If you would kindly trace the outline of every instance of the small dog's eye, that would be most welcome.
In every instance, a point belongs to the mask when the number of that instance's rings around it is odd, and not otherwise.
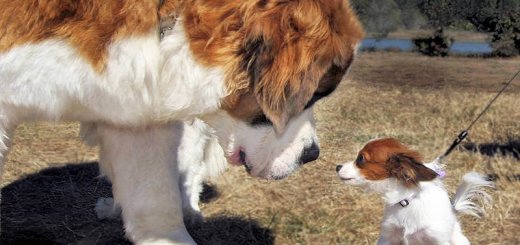
[[[364,165],[365,161],[365,159],[363,155],[361,154],[359,154],[355,162],[357,167],[362,167]]]

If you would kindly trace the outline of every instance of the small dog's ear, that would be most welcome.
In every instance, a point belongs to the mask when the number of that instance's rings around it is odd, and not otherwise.
[[[417,186],[420,181],[430,181],[436,178],[438,174],[434,171],[427,167],[422,164],[418,155],[416,152],[411,152],[409,153],[403,153],[392,155],[389,159],[387,163],[388,170],[390,175],[394,177],[403,182],[405,186],[410,187]]]

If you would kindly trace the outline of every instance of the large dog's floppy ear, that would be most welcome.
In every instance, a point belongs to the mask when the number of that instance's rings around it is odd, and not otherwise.
[[[412,187],[417,186],[420,181],[429,181],[434,179],[437,177],[437,173],[429,168],[423,165],[420,160],[418,153],[412,151],[407,153],[401,153],[390,156],[390,157],[387,163],[388,170],[391,176],[394,177],[404,183],[404,185],[408,187]]]
[[[310,104],[333,91],[350,65],[356,45],[362,38],[362,29],[346,1],[342,0],[319,1],[296,0],[292,1],[243,1],[245,6],[241,10],[241,23],[244,36],[239,48],[241,70],[246,72],[249,78],[249,90],[253,92],[256,101],[264,113],[272,122],[277,132],[282,132],[291,118],[298,115]],[[311,102],[316,90],[319,95]],[[318,92],[318,86],[324,87]]]
[[[287,54],[288,50],[276,50],[270,40],[266,40],[263,36],[259,36],[251,38],[247,41],[243,49],[243,56],[242,67],[247,73],[250,80],[250,89],[253,93],[257,102],[264,113],[270,120],[277,132],[282,132],[290,118],[300,113],[311,98],[318,85],[318,79],[312,79],[302,72],[301,74],[291,74],[291,72],[283,72],[289,70],[287,66],[293,66],[296,64],[282,64],[286,67],[281,67],[280,60],[276,60],[284,57],[283,52]]]

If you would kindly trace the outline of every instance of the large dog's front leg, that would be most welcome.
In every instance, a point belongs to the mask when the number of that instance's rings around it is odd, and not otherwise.
[[[124,223],[127,235],[135,244],[195,244],[186,229],[183,222],[182,206],[178,180],[179,176],[177,166],[171,163],[176,162],[177,153],[174,149],[179,145],[180,136],[172,134],[169,125],[157,126],[134,130],[114,128],[99,124],[99,131],[101,139],[100,158],[101,162],[110,166],[102,166],[110,176],[113,184],[113,192],[116,203],[121,205]]]

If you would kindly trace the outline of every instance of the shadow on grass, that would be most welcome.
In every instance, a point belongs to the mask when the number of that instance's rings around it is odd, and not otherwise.
[[[516,139],[509,139],[504,143],[495,143],[497,142],[479,144],[473,143],[467,143],[462,146],[464,150],[472,151],[484,155],[492,157],[497,156],[509,156],[517,160],[520,160],[520,140]],[[504,177],[509,181],[520,181],[520,174],[516,173],[511,173]],[[497,174],[492,173],[487,176],[488,180],[496,181],[501,177]]]
[[[0,238],[0,244],[131,244],[124,236],[123,225],[121,219],[111,220],[98,220],[94,211],[94,205],[99,197],[112,197],[110,184],[103,179],[97,178],[98,172],[97,163],[86,163],[84,164],[73,164],[62,167],[50,168],[9,184],[2,189],[1,218],[2,232]],[[261,227],[256,221],[241,217],[220,216],[210,218],[203,222],[187,228],[198,244],[273,244],[275,239],[270,229]],[[201,201],[208,202],[217,197],[218,193],[214,187],[206,185]]]
[[[464,144],[463,147],[464,149],[469,151],[478,152],[483,155],[492,156],[500,155],[505,156],[510,156],[520,161],[520,140],[516,139],[510,139],[504,143],[495,143],[497,142],[479,144],[471,143]]]

